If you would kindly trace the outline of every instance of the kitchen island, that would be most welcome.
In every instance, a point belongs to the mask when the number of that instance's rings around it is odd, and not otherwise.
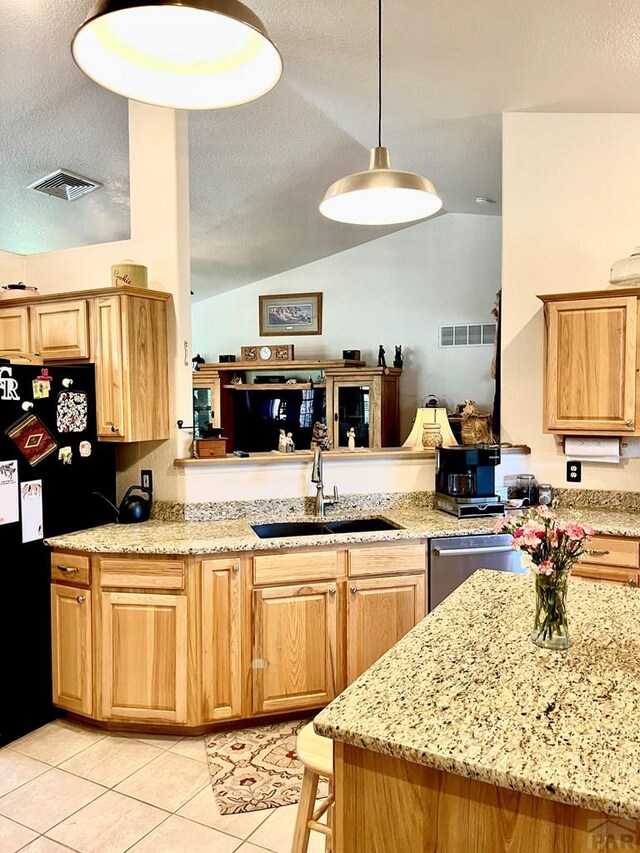
[[[420,853],[575,853],[592,850],[640,850],[640,676],[638,640],[640,600],[635,591],[573,579],[568,597],[572,646],[565,654],[539,649],[530,642],[534,595],[532,578],[486,571],[476,573],[315,718],[316,731],[335,740],[335,853]]]

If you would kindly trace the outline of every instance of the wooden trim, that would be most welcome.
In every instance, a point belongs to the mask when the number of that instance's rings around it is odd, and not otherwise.
[[[202,373],[206,373],[210,371],[220,373],[224,372],[257,371],[268,371],[273,372],[275,366],[289,370],[328,369],[363,368],[367,365],[365,361],[336,359],[332,360],[312,359],[295,359],[290,361],[242,361],[218,363],[205,363],[200,365],[198,371],[194,371],[194,377]]]
[[[138,296],[167,302],[172,298],[171,294],[166,292],[128,286],[118,287],[110,287],[52,293],[45,293],[30,297],[22,297],[18,299],[3,299],[0,304],[0,308],[39,304],[44,302],[49,303],[91,298],[109,295]]]

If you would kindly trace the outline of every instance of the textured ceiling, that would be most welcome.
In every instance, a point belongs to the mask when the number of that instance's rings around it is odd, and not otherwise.
[[[257,280],[374,238],[390,230],[341,225],[322,219],[316,208],[325,189],[334,179],[367,166],[369,147],[375,144],[376,94],[376,5],[374,0],[327,0],[320,4],[302,0],[249,0],[282,50],[285,62],[284,79],[269,95],[250,105],[218,112],[192,113],[190,123],[193,284],[196,298]],[[384,24],[385,86],[383,144],[390,146],[393,165],[428,175],[443,196],[446,212],[500,213],[499,205],[480,209],[474,202],[476,195],[500,199],[501,112],[515,110],[578,111],[640,111],[640,3],[630,0],[468,0],[386,0]],[[2,90],[0,96],[0,166],[4,196],[0,208],[0,248],[26,253],[126,238],[129,230],[126,102],[88,81],[70,60],[70,36],[91,5],[91,0],[3,0],[0,10]],[[70,205],[26,190],[27,184],[60,166],[102,181],[104,188]]]

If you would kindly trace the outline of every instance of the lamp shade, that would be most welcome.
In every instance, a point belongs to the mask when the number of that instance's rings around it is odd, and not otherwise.
[[[417,409],[415,420],[411,431],[403,446],[423,450],[423,445],[422,441],[424,424],[439,424],[442,437],[442,446],[447,447],[456,446],[458,443],[451,429],[448,418],[447,412],[445,408],[426,407]]]
[[[251,101],[265,94],[276,85],[282,73],[282,59],[260,19],[238,0],[100,0],[75,34],[72,44],[72,55],[80,69],[98,84],[127,98],[164,107],[199,110],[229,107]]]
[[[368,170],[351,174],[337,181],[329,187],[319,208],[321,213],[326,217],[343,223],[369,225],[399,224],[426,218],[438,212],[442,207],[442,202],[431,182],[419,174],[391,169],[389,154],[387,147],[372,148],[370,166]]]

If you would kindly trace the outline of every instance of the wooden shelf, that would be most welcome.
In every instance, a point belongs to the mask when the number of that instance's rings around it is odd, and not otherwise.
[[[366,366],[366,362],[353,360],[275,360],[269,361],[242,361],[219,363],[209,363],[201,364],[197,372],[215,370],[220,372],[249,371],[261,371],[278,369],[287,370],[306,370],[313,369],[320,370],[351,367],[356,368]]]
[[[225,389],[232,390],[252,391],[256,390],[260,391],[267,390],[309,390],[317,388],[325,388],[327,383],[321,383],[297,382],[292,384],[282,383],[250,383],[228,384],[221,386]]]

